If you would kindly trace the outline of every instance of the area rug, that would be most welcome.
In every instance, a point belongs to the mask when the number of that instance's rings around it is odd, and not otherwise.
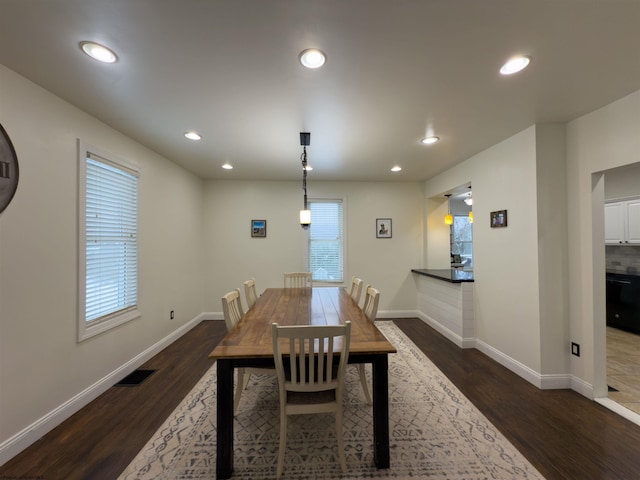
[[[344,437],[348,471],[344,475],[339,468],[333,415],[305,415],[290,417],[283,479],[354,479],[358,478],[478,480],[497,479],[544,479],[539,473],[514,447],[392,322],[377,322],[378,327],[399,352],[389,357],[390,469],[375,469],[373,458],[372,409],[365,401],[356,368],[351,366],[347,369],[346,388],[347,393],[344,403]],[[216,452],[216,368],[214,364],[123,473],[118,480],[140,480],[163,479],[172,480],[215,479]],[[275,478],[279,435],[277,379],[269,375],[252,375],[249,385],[243,393],[234,424],[234,479],[258,479]]]

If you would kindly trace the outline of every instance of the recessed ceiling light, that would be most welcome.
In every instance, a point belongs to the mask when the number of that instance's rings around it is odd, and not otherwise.
[[[326,55],[320,50],[311,48],[313,49],[307,49],[301,52],[299,56],[299,60],[303,66],[307,68],[314,69],[321,67],[325,63],[326,59]]]
[[[197,132],[193,131],[188,131],[190,132],[185,132],[184,135],[187,139],[194,140],[200,140],[202,137]]]
[[[505,63],[500,69],[500,73],[504,75],[510,75],[518,72],[522,70],[528,66],[531,61],[531,57],[527,56],[518,56],[514,57]]]
[[[422,143],[427,145],[432,144],[433,144],[439,141],[439,137],[435,136],[430,136],[421,140]]]
[[[231,165],[232,164],[226,163],[222,165],[222,168],[228,170],[234,169],[233,168],[233,166]]]
[[[106,47],[102,45],[98,44],[94,42],[85,41],[80,43],[80,46],[84,53],[98,61],[105,63],[114,63],[117,61],[117,57],[115,53]]]
[[[397,166],[393,166],[390,170],[393,172],[398,172],[402,170],[402,168],[401,167],[396,165]]]

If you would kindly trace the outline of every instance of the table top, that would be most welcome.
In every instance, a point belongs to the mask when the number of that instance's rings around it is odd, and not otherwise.
[[[341,325],[347,320],[351,321],[351,333],[350,354],[381,354],[396,353],[395,348],[366,316],[344,288],[334,287],[315,287],[311,288],[272,288],[265,290],[251,309],[246,313],[244,318],[231,330],[211,353],[208,358],[216,359],[268,358],[273,356],[272,331],[271,323],[276,322],[280,325]]]

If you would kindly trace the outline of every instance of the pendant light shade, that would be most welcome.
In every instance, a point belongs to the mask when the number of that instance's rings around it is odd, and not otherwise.
[[[299,220],[300,224],[303,229],[309,229],[311,222],[311,212],[308,207],[307,196],[307,172],[308,170],[306,146],[310,146],[310,132],[300,132],[300,143],[303,147],[303,153],[301,157],[303,173],[303,181],[302,186],[304,194],[303,199],[303,208],[300,212]]]
[[[471,210],[469,213],[469,222],[472,223],[473,223],[473,213]]]
[[[453,223],[453,216],[450,212],[450,198],[451,194],[446,194],[447,200],[447,209],[448,213],[445,217],[444,222],[447,225],[452,225]]]
[[[300,210],[300,225],[304,228],[308,228],[311,223],[311,211],[307,209],[302,209],[304,210]]]

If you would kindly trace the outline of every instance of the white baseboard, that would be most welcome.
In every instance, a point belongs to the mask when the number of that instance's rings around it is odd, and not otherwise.
[[[456,345],[461,348],[472,348],[476,345],[474,344],[470,346],[469,345],[468,339],[464,339],[459,335],[455,333],[438,322],[429,316],[423,313],[424,312],[417,311],[415,315],[419,318],[425,323],[437,331],[449,340]]]
[[[183,335],[205,319],[203,313],[196,317],[104,377],[59,406],[24,429],[0,444],[0,466],[32,444],[110,388],[116,383]]]
[[[416,310],[386,310],[380,311],[380,309],[377,313],[376,318],[416,318],[420,313]]]
[[[573,389],[584,395],[583,392],[575,387],[576,383],[572,376],[567,374],[542,375],[534,370],[521,363],[482,341],[475,338],[463,338],[450,330],[435,320],[421,312],[417,312],[416,316],[440,333],[457,346],[461,348],[475,348],[500,364],[535,386],[541,389]]]
[[[571,380],[570,388],[580,394],[590,399],[594,399],[594,392],[593,385],[579,378],[572,375]]]
[[[512,358],[500,351],[480,340],[476,339],[476,348],[486,355],[494,360],[506,368],[510,370],[537,387],[542,389],[542,378],[540,374],[532,369]]]

